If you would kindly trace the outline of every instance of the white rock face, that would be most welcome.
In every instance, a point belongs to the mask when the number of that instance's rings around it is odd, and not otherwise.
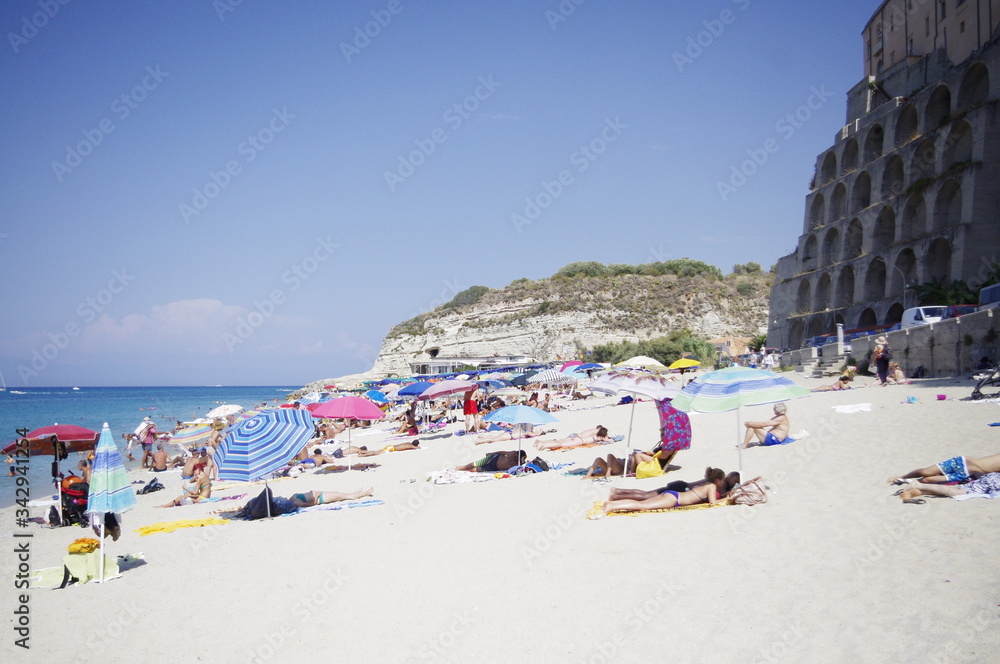
[[[661,316],[650,325],[635,329],[630,323],[642,317],[633,312],[618,310],[610,299],[599,311],[563,311],[553,314],[535,314],[540,302],[536,300],[510,301],[494,307],[476,306],[437,316],[427,322],[424,334],[385,337],[371,374],[379,375],[392,374],[406,375],[410,373],[409,362],[429,358],[427,350],[437,348],[439,357],[509,355],[525,355],[543,361],[564,357],[575,357],[577,348],[590,348],[600,344],[626,340],[639,341],[668,335],[673,330],[688,328],[698,335],[710,338],[725,336],[747,336],[765,332],[767,322],[767,304],[764,298],[733,303],[728,300],[712,301],[696,295],[687,297],[674,314]]]

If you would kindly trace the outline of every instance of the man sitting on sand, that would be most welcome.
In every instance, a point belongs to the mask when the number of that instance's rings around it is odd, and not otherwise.
[[[742,446],[745,450],[749,446],[751,441],[755,436],[759,444],[766,446],[783,444],[787,439],[790,428],[790,422],[787,416],[787,409],[784,403],[776,403],[773,408],[774,416],[771,420],[763,421],[747,421],[743,424],[747,430]]]
[[[597,427],[577,433],[573,433],[563,439],[546,441],[535,441],[534,446],[541,450],[551,450],[599,443],[612,442],[613,439],[609,436],[608,429],[602,425],[598,425]]]
[[[192,481],[186,483],[181,487],[185,493],[169,503],[155,507],[171,507],[183,505],[188,505],[200,502],[205,499],[211,497],[211,481],[205,469],[202,465],[196,469],[195,476]]]
[[[168,468],[173,468],[184,465],[185,461],[183,456],[178,456],[171,460],[168,453],[163,448],[163,444],[159,442],[153,455],[153,459],[151,468],[153,472],[165,472]]]
[[[455,470],[459,471],[474,472],[504,472],[517,465],[525,464],[527,456],[525,451],[521,450],[519,455],[517,451],[503,451],[490,453],[484,458],[471,463],[456,467]]]
[[[951,497],[969,494],[993,494],[1000,493],[1000,473],[992,472],[982,475],[977,479],[962,485],[952,485],[932,484],[916,482],[910,484],[908,488],[901,491],[900,495],[903,502],[921,504],[925,501],[918,496],[925,495],[933,495]]]
[[[967,482],[976,477],[990,473],[1000,472],[1000,453],[980,458],[971,458],[958,456],[928,467],[913,470],[903,475],[891,477],[886,481],[890,484],[901,484],[916,479],[924,483],[931,483],[940,484],[958,482]]]
[[[666,490],[654,497],[638,500],[626,498],[609,500],[604,505],[605,514],[618,511],[643,511],[654,510],[705,503],[714,504],[724,501],[728,493],[732,488],[727,481],[727,475],[720,468],[706,468],[705,483],[695,486],[688,491],[680,492],[672,490]]]

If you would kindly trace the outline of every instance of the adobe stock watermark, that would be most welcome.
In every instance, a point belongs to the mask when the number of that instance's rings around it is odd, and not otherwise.
[[[332,257],[339,247],[328,234],[326,237],[317,237],[311,253],[282,273],[281,283],[288,285],[288,289],[274,288],[261,300],[253,300],[253,310],[245,316],[238,317],[236,326],[232,333],[224,331],[222,338],[230,353],[249,339],[264,323],[276,313],[277,309],[287,301],[288,294],[296,291],[318,270],[321,265]]]
[[[680,600],[677,586],[660,581],[654,594],[636,605],[622,617],[619,625],[607,625],[611,630],[603,633],[604,640],[594,645],[592,654],[582,657],[579,661],[586,664],[610,664],[616,662],[631,661],[631,658],[624,656],[622,652],[623,647],[631,644],[640,633],[649,628],[649,623],[662,621],[664,614]]]
[[[547,209],[575,183],[574,173],[584,173],[605,152],[610,145],[617,141],[628,126],[616,116],[614,120],[606,119],[604,125],[595,137],[585,144],[580,145],[569,157],[570,165],[574,168],[561,170],[553,180],[543,180],[540,184],[542,190],[536,194],[525,198],[525,205],[522,211],[511,215],[511,223],[518,234],[524,233],[524,227],[532,224],[539,219],[542,213]]]
[[[733,165],[728,179],[716,181],[716,188],[723,202],[726,202],[749,182],[781,148],[782,142],[787,142],[807,123],[813,118],[815,113],[822,109],[833,93],[826,89],[825,83],[818,86],[811,86],[809,95],[804,102],[795,109],[777,120],[774,125],[775,136],[766,139],[760,147],[746,149],[747,158],[738,165]]]
[[[66,154],[62,160],[53,161],[51,165],[57,181],[62,182],[65,176],[73,172],[103,141],[109,135],[115,131],[117,127],[112,117],[105,117],[96,123],[95,127],[82,130],[83,139],[74,145],[66,145]],[[110,104],[110,110],[120,123],[126,120],[170,74],[161,70],[159,64],[154,67],[146,66],[144,75],[138,84],[115,98]]]
[[[523,542],[520,547],[520,552],[527,568],[532,568],[535,564],[536,560],[551,549],[554,543],[575,525],[584,522],[584,517],[586,513],[600,497],[601,493],[593,483],[588,482],[581,490],[581,501],[572,503],[564,510],[552,516],[544,528],[537,531],[529,544]]]
[[[704,20],[703,25],[705,29],[687,38],[686,46],[683,52],[676,51],[671,55],[679,73],[684,73],[684,68],[691,65],[699,58],[722,36],[728,26],[734,24],[739,15],[731,9],[724,9],[719,13],[718,17]],[[744,11],[751,6],[751,0],[732,0],[732,4],[736,6],[740,11]]]
[[[228,14],[235,12],[236,8],[243,4],[244,0],[213,0],[212,5],[213,8],[216,12],[220,22],[223,22]]]
[[[32,39],[38,35],[40,30],[47,26],[61,11],[61,7],[67,5],[72,0],[38,0],[37,5],[41,10],[29,15],[23,15],[19,32],[8,32],[8,39],[15,54],[19,53],[20,48],[25,45]]]
[[[460,283],[458,279],[451,280],[445,279],[441,290],[437,298],[430,300],[427,305],[418,309],[412,317],[415,317],[433,311],[452,300],[455,296],[468,288]]]
[[[77,663],[107,661],[109,652],[113,652],[121,645],[121,638],[129,628],[133,628],[147,613],[133,600],[115,603],[121,608],[117,615],[106,623],[103,628],[90,630],[79,638],[76,657],[73,661]]]
[[[576,11],[578,7],[586,3],[586,0],[561,0],[554,10],[546,10],[544,16],[553,31],[557,29],[560,24],[566,22]]]
[[[473,624],[473,617],[479,610],[474,607],[471,611],[467,610],[453,614],[452,619],[448,626],[436,634],[418,648],[416,655],[422,661],[440,658],[451,661],[445,654],[455,647]],[[407,660],[414,661],[412,657]]]
[[[457,131],[479,108],[482,102],[486,101],[502,84],[493,80],[493,74],[484,77],[479,75],[478,83],[473,92],[444,111],[442,120],[448,128],[438,127],[432,130],[428,137],[414,140],[415,149],[405,154],[398,155],[396,169],[384,171],[384,177],[389,190],[394,193],[397,187],[404,182],[437,151],[438,146],[444,144],[449,138],[449,131]]]
[[[25,383],[45,370],[62,352],[68,348],[72,340],[80,335],[84,326],[94,323],[100,314],[113,302],[117,295],[121,294],[136,277],[124,269],[114,271],[106,287],[99,290],[94,296],[88,297],[79,303],[75,310],[77,318],[69,321],[57,333],[46,332],[48,341],[39,348],[32,348],[32,359],[26,364],[19,364],[17,368],[21,380]]]
[[[373,40],[380,36],[385,28],[392,22],[394,17],[400,14],[404,8],[402,0],[389,0],[384,9],[370,11],[373,20],[367,22],[362,26],[355,26],[353,39],[349,42],[340,42],[339,47],[347,63],[351,62],[352,58],[358,55],[371,44]]]
[[[203,186],[193,188],[190,202],[179,203],[178,210],[185,224],[189,224],[192,218],[199,216],[232,182],[243,170],[243,166],[250,163],[274,141],[276,136],[284,131],[295,117],[287,111],[287,106],[279,110],[274,108],[270,117],[263,128],[249,135],[237,145],[236,152],[243,160],[231,159],[218,171],[209,170],[208,179]]]

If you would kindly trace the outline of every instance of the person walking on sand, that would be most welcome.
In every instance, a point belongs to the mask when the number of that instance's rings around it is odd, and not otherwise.
[[[743,423],[747,430],[741,446],[745,449],[750,446],[751,441],[755,436],[759,444],[767,446],[781,444],[785,442],[788,436],[790,428],[790,422],[787,416],[787,409],[785,403],[775,403],[773,409],[774,417],[766,421],[747,421]]]
[[[474,387],[466,392],[464,397],[463,410],[465,418],[465,429],[466,433],[474,433],[481,430],[478,403],[479,392],[478,387]]]

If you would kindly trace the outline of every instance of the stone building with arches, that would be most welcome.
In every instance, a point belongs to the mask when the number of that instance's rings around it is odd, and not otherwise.
[[[771,291],[768,345],[798,348],[807,337],[835,332],[839,322],[849,329],[898,324],[905,309],[917,305],[912,286],[937,279],[979,282],[991,263],[1000,263],[1000,45],[1000,2],[886,0],[864,29],[866,77],[848,93],[848,124],[838,132],[834,145],[818,156],[815,175],[805,202],[804,227],[794,252],[778,260],[776,281]],[[873,61],[888,47],[888,34],[899,31],[895,42],[910,45],[909,52],[889,65]],[[935,39],[928,35],[918,42],[934,48],[921,56],[913,50],[914,40],[905,34],[916,25],[922,38],[932,16],[937,20]],[[966,35],[957,46],[951,34]],[[880,35],[874,53],[871,38]],[[967,56],[955,63],[956,53]]]

